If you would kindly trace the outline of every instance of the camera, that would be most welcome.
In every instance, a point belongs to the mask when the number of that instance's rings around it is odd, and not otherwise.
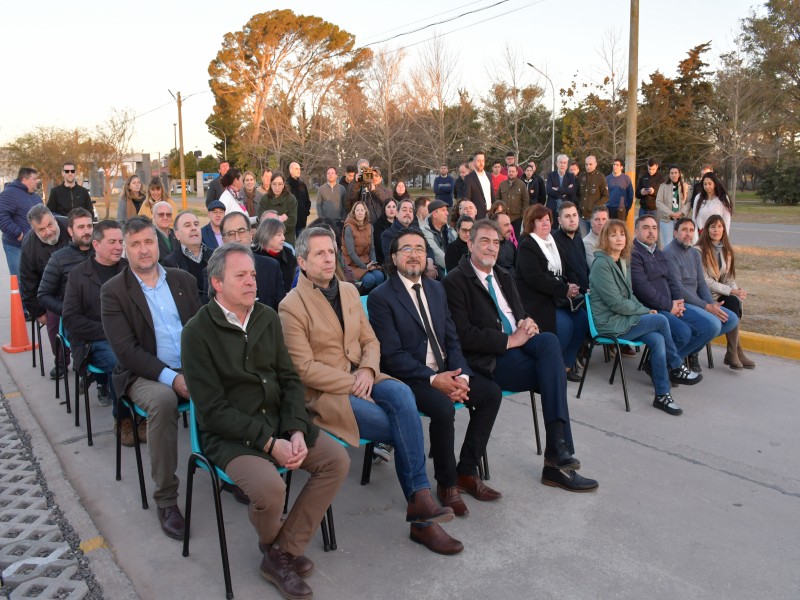
[[[372,184],[376,171],[372,168],[368,166],[365,166],[360,168],[359,174],[357,178],[357,181],[361,187],[368,187]]]

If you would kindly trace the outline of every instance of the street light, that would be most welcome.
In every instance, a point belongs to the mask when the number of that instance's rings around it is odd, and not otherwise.
[[[207,126],[218,131],[223,134],[224,144],[224,161],[228,162],[227,161],[227,137],[224,131],[221,129],[215,126],[208,124],[207,125]]]
[[[554,84],[547,74],[543,72],[531,63],[526,64],[545,77],[551,86],[552,92],[552,111],[551,115],[552,125],[551,148],[551,171],[555,170],[554,164],[555,158],[555,95]]]

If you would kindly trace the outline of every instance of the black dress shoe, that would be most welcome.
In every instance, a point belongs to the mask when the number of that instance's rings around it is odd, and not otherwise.
[[[51,380],[61,379],[64,375],[65,370],[62,366],[58,365],[50,370],[49,376]]]
[[[567,380],[571,382],[580,382],[582,378],[582,372],[576,363],[576,366],[572,368],[567,371],[566,376]]]
[[[177,505],[161,508],[160,506],[157,511],[161,527],[164,532],[168,537],[179,540],[184,540],[185,524],[184,519]]]
[[[555,442],[554,447],[546,446],[544,454],[544,466],[567,470],[579,470],[581,465],[579,461],[569,452],[566,442],[562,438]]]
[[[598,489],[599,485],[597,481],[583,477],[576,472],[545,466],[542,472],[542,477],[541,481],[545,485],[553,487],[559,487],[568,491],[581,493],[586,492],[592,492]]]

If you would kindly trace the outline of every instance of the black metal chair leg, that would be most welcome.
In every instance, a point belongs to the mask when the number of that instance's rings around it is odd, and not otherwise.
[[[618,367],[621,368],[621,348],[619,344],[615,342],[615,346],[617,351],[614,363],[609,381],[609,385],[613,385],[616,373]]]
[[[228,554],[221,500],[221,488],[218,477],[211,464],[206,461],[208,465],[212,480],[217,524],[225,587],[226,591],[226,599],[232,599],[233,595]],[[189,532],[187,528],[184,533],[187,542]]]
[[[589,366],[593,351],[595,345],[593,344],[586,355],[585,359],[585,363],[578,390],[575,398],[580,398],[584,384],[589,368]],[[541,454],[541,445],[539,441],[538,434],[538,423],[537,426],[537,448],[539,448],[539,454]],[[608,349],[604,344],[603,348],[604,352]]]
[[[711,345],[710,343],[706,345],[707,358],[708,362],[708,368],[711,369],[715,368]]]
[[[86,422],[87,434],[88,446],[93,446],[92,429],[90,411],[90,405],[88,385],[88,382],[85,378],[84,383],[84,395],[85,417]]]
[[[116,481],[121,481],[121,421],[119,414],[123,406],[122,400],[118,400],[117,407],[117,415],[115,419],[116,466]]]
[[[542,448],[540,436],[540,432],[536,407],[535,393],[532,389],[530,392],[531,400],[531,404],[533,416],[535,438],[537,449],[537,455],[542,455]],[[588,360],[587,363],[588,366]]]
[[[330,550],[337,550],[337,546],[335,530],[332,508],[330,504],[326,512],[330,537]]]
[[[624,396],[626,408],[626,412],[630,412],[630,408],[627,390],[627,386],[624,373],[624,368],[621,360],[620,359],[619,364],[620,377],[623,389]]]
[[[35,329],[38,322],[31,314],[31,341],[33,345],[32,350],[32,367],[35,368],[36,366],[36,340]]]
[[[43,349],[42,345],[41,330],[43,325],[39,324],[37,327],[37,331],[38,349],[40,370],[40,374],[43,378],[45,375],[43,355]]]
[[[75,370],[75,383],[74,387],[76,391],[75,406],[75,420],[74,424],[76,428],[80,426],[80,377],[79,373]],[[84,390],[87,383],[84,380]],[[69,375],[65,375],[65,379]]]
[[[320,528],[323,540],[323,548],[325,552],[329,552],[331,549],[330,539],[327,524],[327,515],[323,517],[320,526]]]
[[[490,477],[488,462],[488,458],[486,449],[483,454],[479,460],[479,476],[481,480],[489,481]]]
[[[292,471],[290,470],[285,473],[286,491],[283,512],[284,516],[288,511],[289,496],[290,494],[292,475]]]
[[[56,335],[56,346],[54,354],[55,358],[55,366],[57,371],[59,359],[61,355],[61,341],[60,336]],[[60,395],[59,391],[60,387],[59,379],[60,378],[56,377],[55,382],[55,398],[60,400]],[[69,405],[67,403],[67,413],[71,412]]]
[[[365,445],[364,458],[362,469],[361,485],[366,485],[370,482],[372,462],[374,455],[374,443],[371,442]]]
[[[140,441],[138,433],[138,425],[137,414],[132,405],[131,410],[133,422],[133,430],[134,444],[140,488],[143,509],[148,509],[148,505],[144,477],[142,460],[140,446]]]
[[[189,548],[190,532],[192,509],[193,485],[193,481],[197,466],[195,460],[195,456],[193,453],[189,458],[187,472],[186,495],[184,515],[184,535],[182,557],[189,557]]]

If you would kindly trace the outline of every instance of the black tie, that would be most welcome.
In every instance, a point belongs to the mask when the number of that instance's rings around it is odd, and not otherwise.
[[[445,370],[445,363],[437,340],[432,329],[427,313],[424,306],[421,294],[421,285],[417,283],[411,286],[415,290],[420,314],[421,314],[426,334],[440,372]]]

